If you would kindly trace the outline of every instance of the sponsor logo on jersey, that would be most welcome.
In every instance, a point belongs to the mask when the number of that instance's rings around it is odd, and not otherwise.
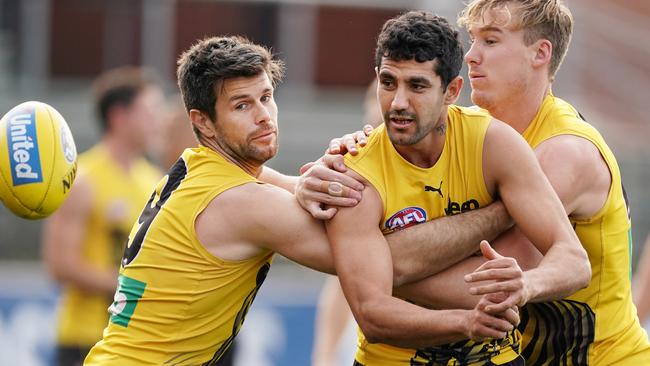
[[[38,183],[42,182],[42,178],[41,163],[39,154],[35,116],[36,111],[32,109],[31,113],[26,113],[22,111],[9,116],[6,130],[8,150],[13,182],[14,186],[33,183]]]
[[[127,328],[139,300],[142,296],[146,287],[146,283],[142,282],[120,274],[118,278],[118,287],[114,297],[114,301],[108,310],[110,317],[110,322]]]
[[[442,185],[443,181],[440,181],[438,188],[432,186],[426,185],[424,187],[424,191],[427,192],[437,192],[440,196],[442,199],[444,196],[442,192]]]
[[[445,209],[445,214],[448,216],[466,212],[472,210],[480,208],[479,202],[475,199],[471,199],[462,203],[455,202],[448,198],[448,205]]]
[[[416,224],[426,222],[426,212],[424,209],[417,207],[408,207],[399,211],[391,216],[385,223],[385,227],[390,230],[398,230],[406,228]]]

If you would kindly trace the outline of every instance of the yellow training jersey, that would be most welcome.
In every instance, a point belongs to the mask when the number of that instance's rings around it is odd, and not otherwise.
[[[588,254],[592,270],[592,279],[588,287],[561,301],[526,305],[522,314],[523,353],[529,365],[650,365],[650,345],[645,332],[640,325],[632,300],[630,279],[631,273],[631,246],[630,223],[621,180],[621,175],[615,157],[597,130],[583,120],[572,106],[549,93],[545,99],[535,118],[522,135],[533,148],[549,138],[560,135],[574,135],[590,141],[597,147],[610,170],[612,182],[607,200],[599,212],[585,220],[570,219],[581,242]]]
[[[92,208],[87,220],[85,236],[82,243],[81,256],[94,267],[106,270],[118,268],[131,226],[147,199],[152,188],[160,178],[160,172],[143,158],[135,161],[128,172],[112,158],[104,145],[99,144],[79,156],[79,175],[84,177],[92,188]],[[100,339],[108,318],[106,308],[113,301],[110,297],[97,294],[90,294],[72,285],[64,285],[62,292],[58,323],[58,343],[63,346],[89,348]]]
[[[122,263],[115,300],[109,309],[110,319],[102,340],[93,347],[85,361],[86,365],[214,365],[228,348],[237,334],[250,306],[267,274],[272,260],[272,251],[266,251],[250,259],[238,261],[225,261],[209,253],[197,238],[194,224],[197,217],[216,196],[229,189],[247,183],[257,182],[254,178],[206,146],[193,149],[187,149],[158,185],[132,229]]]
[[[380,229],[385,234],[446,215],[452,215],[485,206],[493,201],[485,185],[482,162],[484,136],[492,117],[483,112],[451,105],[448,109],[448,121],[444,147],[438,161],[431,168],[421,168],[410,163],[397,152],[391,142],[383,124],[369,138],[368,145],[355,156],[345,155],[346,165],[367,179],[379,193],[384,207],[384,211]],[[493,340],[481,343],[469,340],[443,346],[432,347],[419,350],[400,348],[384,344],[369,344],[359,329],[358,349],[356,357],[357,362],[365,366],[432,365],[483,365],[488,362],[498,365],[517,359],[519,352],[519,334],[516,330],[501,340]]]

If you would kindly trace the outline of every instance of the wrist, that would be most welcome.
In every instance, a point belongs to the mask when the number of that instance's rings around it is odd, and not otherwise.
[[[456,334],[460,335],[464,338],[470,339],[472,338],[471,329],[470,324],[471,326],[472,319],[471,314],[472,310],[462,310],[459,309],[455,310],[448,310],[448,314],[444,316],[451,320],[451,331]]]
[[[522,306],[532,301],[536,298],[538,294],[535,288],[533,279],[534,275],[533,270],[528,271],[524,271],[522,274],[522,280],[523,284],[522,289],[522,298],[518,306]]]

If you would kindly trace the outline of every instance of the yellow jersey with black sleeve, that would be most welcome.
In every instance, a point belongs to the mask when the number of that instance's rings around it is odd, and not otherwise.
[[[155,189],[131,232],[128,245],[124,253],[115,300],[109,309],[110,317],[103,339],[92,348],[85,361],[85,365],[215,365],[234,340],[256,295],[270,268],[273,252],[267,250],[255,257],[239,261],[229,261],[221,259],[208,252],[198,239],[195,230],[195,219],[217,195],[234,187],[259,181],[209,148],[201,146],[194,149],[186,149]]]
[[[571,105],[549,93],[545,98],[535,118],[522,135],[533,148],[553,137],[561,135],[573,135],[587,140],[595,145],[609,168],[612,183],[607,198],[602,208],[590,218],[578,220],[569,217],[580,241],[587,252],[591,264],[592,278],[589,286],[563,300],[543,303],[530,303],[523,308],[520,328],[523,334],[522,353],[530,365],[650,365],[650,345],[646,333],[639,323],[631,292],[631,224],[620,172],[616,159],[598,131],[584,120]]]
[[[484,137],[491,119],[485,112],[451,105],[448,109],[447,128],[444,147],[438,160],[432,167],[422,168],[411,164],[398,153],[390,140],[383,124],[369,137],[368,144],[355,156],[346,155],[345,162],[347,166],[361,175],[378,191],[383,203],[384,211],[380,229],[385,234],[447,215],[452,215],[486,206],[493,201],[485,185],[482,162]],[[396,347],[384,344],[369,344],[359,329],[356,362],[365,366],[432,365],[483,365],[489,363],[501,365],[519,358],[519,333],[515,330],[503,339],[478,342],[468,340],[446,345],[416,350]]]
[[[81,246],[83,260],[96,268],[103,270],[117,270],[133,222],[138,216],[152,189],[161,176],[161,172],[145,159],[137,159],[128,171],[117,163],[103,144],[98,144],[79,156],[79,174],[92,188],[92,207],[86,222],[85,233]],[[58,314],[57,342],[60,346],[77,347],[88,349],[100,339],[108,318],[106,308],[112,301],[111,297],[98,294],[90,294],[71,284],[67,284],[62,287],[62,293]]]

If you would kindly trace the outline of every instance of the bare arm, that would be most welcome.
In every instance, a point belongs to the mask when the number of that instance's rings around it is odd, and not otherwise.
[[[337,347],[342,335],[350,322],[351,318],[351,312],[343,294],[337,277],[328,277],[321,291],[316,311],[316,318],[314,330],[314,340],[312,356],[312,366],[330,366],[336,364]]]
[[[590,141],[574,136],[562,135],[550,139],[539,145],[535,150],[538,159],[543,170],[561,201],[567,214],[579,217],[588,217],[599,211],[606,199],[611,181],[609,170],[596,147]],[[478,296],[467,296],[470,287],[462,279],[463,275],[472,271],[485,261],[480,257],[474,257],[466,260],[457,266],[438,275],[399,289],[398,293],[419,303],[442,308],[456,307],[469,308],[475,305],[479,298]],[[536,267],[541,259],[541,254],[516,226],[502,235],[494,243],[495,249],[506,256],[514,257],[525,271]],[[444,296],[437,296],[435,289],[443,289]],[[648,275],[650,279],[650,264],[648,264]],[[648,255],[648,263],[650,263],[650,255]]]
[[[443,309],[459,308],[468,309],[475,307],[481,296],[469,294],[469,288],[477,284],[467,282],[463,280],[465,275],[474,271],[486,261],[481,255],[474,255],[447,269],[442,272],[428,278],[396,288],[394,294],[398,296],[432,308]],[[541,260],[542,255],[535,247],[517,228],[513,227],[499,236],[492,244],[495,250],[507,257],[515,258],[522,270],[528,270],[537,266]]]
[[[333,251],[335,263],[343,291],[357,322],[370,342],[384,342],[403,347],[416,347],[446,343],[476,336],[475,332],[465,328],[479,326],[482,334],[491,333],[490,337],[502,337],[511,325],[499,318],[486,318],[484,313],[476,311],[449,310],[435,311],[425,309],[392,296],[392,262],[389,247],[378,226],[382,210],[381,199],[374,188],[368,186],[360,203],[354,207],[340,209],[336,216],[326,224]]]
[[[440,272],[478,251],[480,240],[492,240],[511,225],[511,220],[504,206],[499,200],[486,207],[457,215],[441,217],[407,229],[398,231],[386,236],[392,255],[395,281],[394,285],[398,286],[416,281]]]
[[[225,191],[212,200],[195,221],[197,236],[206,249],[221,258],[228,260],[243,260],[259,254],[265,250],[271,250],[279,253],[291,260],[316,270],[332,274],[334,273],[331,251],[322,221],[315,220],[299,206],[292,194],[273,185],[265,184],[248,183]],[[233,215],[232,212],[243,212],[243,215]]]
[[[387,236],[393,259],[395,286],[420,280],[443,270],[462,260],[478,250],[480,241],[484,239],[491,240],[513,224],[502,202],[496,202],[484,208],[454,216],[438,218],[423,224],[393,233]],[[318,219],[323,214],[329,217],[333,216],[337,209],[333,207],[321,208],[321,204],[334,205],[340,201],[345,207],[357,204],[363,184],[343,173],[347,170],[340,155],[325,155],[321,162],[311,167],[300,179],[283,175],[269,168],[265,167],[260,179],[290,191],[285,184],[297,183],[296,197],[303,207],[312,207],[309,211]],[[329,181],[336,181],[354,189],[346,191],[349,198],[332,196],[321,190]]]
[[[495,267],[481,267],[474,273],[465,278],[469,281],[499,279],[499,283],[476,287],[470,290],[477,294],[505,291],[515,291],[502,306],[522,305],[530,301],[542,301],[563,298],[588,285],[592,273],[587,255],[571,226],[561,203],[548,180],[544,175],[532,151],[522,138],[512,129],[499,121],[493,121],[487,131],[484,146],[484,174],[488,186],[495,184],[503,201],[518,227],[535,245],[544,256],[538,267],[525,272],[521,278],[513,277]]]
[[[595,145],[586,139],[570,135],[561,135],[548,139],[535,148],[536,155],[545,174],[563,204],[567,215],[577,218],[587,218],[592,216],[602,208],[608,196],[611,184],[611,175],[608,167]]]
[[[110,270],[97,268],[85,260],[82,246],[86,233],[86,226],[92,203],[92,192],[88,182],[82,178],[76,181],[66,200],[59,209],[46,220],[42,237],[42,254],[50,274],[58,281],[64,284],[71,284],[89,293],[97,293],[107,295],[113,295],[117,282],[117,267]]]
[[[295,176],[288,176],[281,173],[267,166],[263,166],[262,172],[258,178],[262,181],[276,186],[284,189],[293,194],[299,177]]]

